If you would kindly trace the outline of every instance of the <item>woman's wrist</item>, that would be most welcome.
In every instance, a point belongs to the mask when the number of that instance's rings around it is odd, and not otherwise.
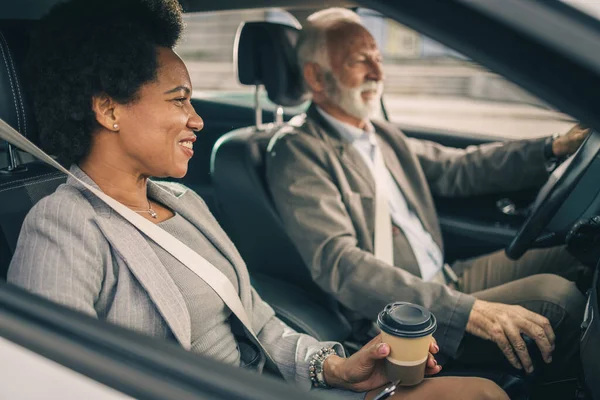
[[[330,355],[325,361],[323,365],[323,371],[325,382],[330,386],[340,388],[345,388],[348,386],[348,382],[346,381],[344,372],[345,370],[344,366],[347,360],[347,359],[341,357],[336,355]]]

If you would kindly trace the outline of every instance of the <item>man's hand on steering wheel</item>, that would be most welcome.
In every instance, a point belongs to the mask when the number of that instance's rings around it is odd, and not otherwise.
[[[539,192],[534,204],[527,218],[506,250],[507,256],[512,259],[518,259],[529,249],[536,245],[536,241],[555,215],[561,206],[568,198],[582,177],[588,172],[591,165],[596,161],[600,151],[600,133],[578,124],[573,127],[565,135],[555,138],[552,142],[552,146],[546,146],[544,153],[551,160],[550,150],[559,158],[564,158],[568,155],[573,154],[572,158],[566,160],[555,169]],[[588,201],[588,198],[581,201]]]
[[[590,129],[579,124],[578,124],[573,127],[564,135],[557,137],[552,144],[552,150],[555,157],[559,158],[559,159],[570,155],[577,151],[580,146],[590,133]]]
[[[536,313],[530,311],[520,306],[489,302],[481,300],[475,300],[466,328],[467,332],[481,338],[495,342],[502,351],[508,360],[515,368],[520,369],[524,368],[527,373],[533,373],[533,364],[526,345],[521,334],[525,334],[535,341],[546,363],[551,363],[555,342],[555,334],[548,319]]]

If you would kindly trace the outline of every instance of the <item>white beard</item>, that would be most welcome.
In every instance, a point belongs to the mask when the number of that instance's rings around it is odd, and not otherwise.
[[[383,88],[383,81],[368,81],[355,88],[349,88],[340,83],[334,75],[330,72],[325,73],[327,95],[331,101],[342,109],[346,113],[362,120],[370,119],[377,114],[380,109],[380,105]],[[375,91],[375,93],[369,100],[365,101],[362,97],[362,93],[366,91]]]

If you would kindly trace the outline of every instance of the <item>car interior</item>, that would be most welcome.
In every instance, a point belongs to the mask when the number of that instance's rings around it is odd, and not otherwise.
[[[198,136],[196,156],[189,163],[189,173],[180,181],[201,195],[236,246],[248,266],[254,287],[273,308],[281,319],[295,329],[323,340],[340,341],[352,353],[362,344],[350,341],[351,326],[341,313],[337,302],[313,283],[307,268],[281,224],[265,183],[265,157],[273,137],[283,134],[301,119],[303,115],[290,112],[305,104],[305,93],[295,58],[294,47],[301,27],[271,22],[247,21],[239,27],[234,48],[236,73],[240,83],[253,87],[257,94],[253,108],[193,97],[192,103],[205,122],[205,128]],[[566,174],[557,178],[560,182],[569,181],[558,189],[551,185],[532,207],[538,190],[458,199],[437,198],[436,203],[444,236],[447,260],[463,259],[508,247],[516,258],[534,244],[546,246],[561,243],[576,221],[598,215],[600,186],[593,183],[600,165],[596,160],[600,150],[600,140],[595,133],[583,151],[576,153]],[[37,201],[50,194],[67,179],[64,175],[6,143],[0,144],[0,281],[5,278],[25,215]],[[27,48],[28,33],[36,21],[0,18],[0,117],[36,144],[36,125],[29,104],[26,82],[22,73],[23,61]],[[474,375],[494,379],[513,399],[526,399],[537,393],[538,398],[544,398],[540,393],[566,393],[585,392],[582,382],[562,382],[541,392],[534,377],[527,377],[508,368],[501,370],[482,370],[463,365],[454,365],[443,372],[449,375]],[[494,138],[413,129],[404,131],[408,136],[436,141],[447,146],[462,147],[489,142]],[[258,93],[264,89],[270,101],[279,107],[274,113],[262,109]],[[542,212],[527,214],[530,207],[539,210],[542,202]]]

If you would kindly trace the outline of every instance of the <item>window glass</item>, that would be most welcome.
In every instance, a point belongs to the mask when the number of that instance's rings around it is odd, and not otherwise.
[[[369,10],[359,9],[364,24],[376,39],[383,54],[385,79],[384,104],[390,120],[404,127],[460,132],[506,138],[531,138],[566,132],[574,123],[571,117],[553,110],[541,100],[458,53],[415,31]]]
[[[561,0],[565,3],[592,17],[597,18],[595,19],[600,20],[600,2],[593,0]]]
[[[358,12],[364,24],[377,40],[384,57],[384,103],[389,119],[403,128],[414,128],[426,131],[444,131],[473,134],[503,138],[531,138],[566,132],[574,122],[571,117],[556,111],[539,99],[449,48],[413,30],[370,10],[359,8]],[[176,50],[187,64],[194,87],[194,97],[248,106],[254,106],[254,88],[242,85],[234,74],[233,49],[237,28],[244,21],[270,21],[293,25],[298,20],[302,23],[314,10],[267,9],[201,13],[189,13],[185,15],[186,31]],[[260,102],[266,110],[276,109],[263,92]],[[287,111],[298,112],[305,110],[303,106]]]

